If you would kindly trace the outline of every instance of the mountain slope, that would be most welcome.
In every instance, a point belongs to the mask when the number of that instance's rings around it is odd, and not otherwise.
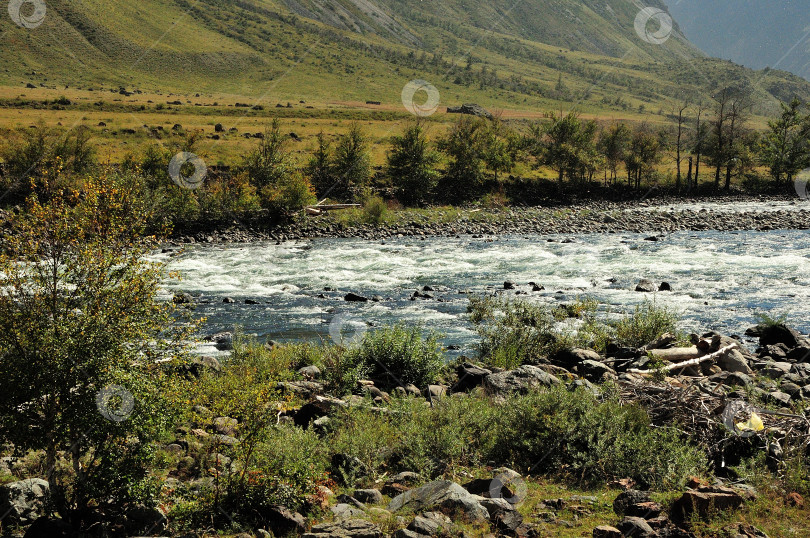
[[[635,19],[644,4],[664,8],[659,0],[643,4],[627,0],[514,0],[424,2],[420,0],[142,0],[134,3],[121,0],[49,0],[47,16],[39,28],[18,28],[8,17],[0,19],[1,84],[119,88],[285,100],[398,102],[403,85],[413,79],[427,79],[441,91],[443,105],[474,99],[486,106],[540,110],[574,105],[587,112],[670,110],[674,101],[706,99],[715,88],[733,83],[751,88],[761,114],[776,110],[776,101],[797,94],[810,100],[810,83],[782,72],[759,73],[706,57],[683,36],[676,22],[668,39],[661,45],[644,42],[634,30]]]
[[[714,56],[731,60],[756,69],[771,67],[787,70],[810,80],[810,12],[806,2],[783,0],[776,2],[772,0],[667,0],[671,11],[681,24],[686,35],[705,52]]]

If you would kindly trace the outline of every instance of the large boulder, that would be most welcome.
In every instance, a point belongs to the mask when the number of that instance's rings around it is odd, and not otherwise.
[[[609,378],[615,378],[616,374],[615,370],[603,363],[598,361],[588,359],[581,362],[576,369],[580,375],[589,381],[594,382],[601,382]]]
[[[49,485],[47,481],[36,478],[32,478],[6,484],[0,487],[0,515],[4,515],[3,522],[8,525],[27,525],[44,514],[44,508],[49,492]]]
[[[447,480],[430,482],[421,487],[407,491],[395,497],[389,505],[388,510],[394,512],[404,509],[415,511],[439,509],[443,511],[457,512],[462,514],[468,521],[483,521],[489,519],[489,512],[479,503],[477,499],[457,483]]]
[[[593,538],[623,538],[623,533],[614,527],[606,525],[601,525],[593,529]]]
[[[485,385],[491,392],[499,394],[519,393],[524,394],[534,389],[551,387],[562,382],[556,377],[535,366],[525,365],[516,369],[487,375],[485,379]]]
[[[688,520],[694,514],[701,518],[705,518],[713,512],[722,512],[738,509],[745,500],[737,491],[730,488],[705,486],[694,490],[687,490],[672,506],[672,516]]]
[[[467,391],[484,384],[485,378],[492,373],[490,370],[479,367],[469,363],[465,363],[458,366],[457,371],[458,381],[454,387],[454,390],[459,391]]]
[[[783,324],[760,324],[746,330],[746,335],[751,336],[758,336],[760,341],[761,346],[775,345],[780,343],[785,345],[790,349],[807,344],[807,340],[795,330]]]
[[[347,519],[330,523],[324,523],[313,526],[309,533],[303,533],[303,538],[382,538],[383,534],[379,527],[372,522],[360,519]]]
[[[427,512],[416,516],[412,522],[408,526],[408,530],[419,535],[430,536],[438,536],[443,532],[447,533],[453,528],[453,524],[450,518],[439,512]]]
[[[551,358],[553,363],[570,370],[587,360],[597,362],[601,362],[601,357],[596,351],[589,349],[573,348],[575,349],[565,349],[558,352]]]
[[[262,515],[266,523],[268,530],[272,531],[275,536],[286,536],[294,533],[297,534],[303,532],[306,527],[306,521],[304,517],[297,512],[293,512],[281,505],[272,505]]]
[[[623,536],[630,536],[639,538],[659,536],[643,518],[627,516],[617,527]]]
[[[130,536],[147,534],[164,531],[167,525],[167,521],[164,515],[158,508],[141,505],[137,505],[128,509],[125,514],[125,528]]]
[[[741,374],[750,375],[753,373],[746,359],[738,349],[731,349],[731,350],[721,355],[718,359],[718,364],[724,371]]]
[[[382,502],[383,498],[382,493],[377,489],[355,489],[353,496],[362,503],[377,504]]]
[[[625,515],[630,507],[639,503],[649,502],[651,500],[649,492],[630,489],[620,493],[613,502],[613,508],[615,513],[620,516]]]

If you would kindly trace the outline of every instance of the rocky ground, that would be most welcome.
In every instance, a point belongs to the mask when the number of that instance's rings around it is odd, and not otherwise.
[[[667,334],[642,348],[611,348],[605,357],[590,349],[572,349],[536,364],[527,364],[512,370],[485,367],[467,360],[458,362],[444,384],[395,387],[391,393],[380,390],[374,380],[362,380],[353,395],[340,399],[326,393],[316,365],[298,369],[296,380],[279,383],[277,388],[304,403],[279,415],[279,420],[318,430],[328,427],[331,414],[352,406],[369,406],[377,412],[386,413],[393,396],[421,398],[431,407],[443,398],[462,397],[471,391],[483,391],[496,399],[512,393],[525,393],[563,384],[600,393],[608,383],[619,388],[623,401],[642,403],[655,425],[679,425],[693,442],[716,447],[710,458],[730,458],[735,442],[766,452],[768,465],[776,469],[782,456],[781,444],[810,438],[804,403],[810,399],[810,339],[783,324],[769,324],[751,328],[747,334],[760,340],[758,349],[750,351],[733,338],[715,333],[691,336],[692,347],[675,347],[673,337]],[[565,517],[590,515],[604,499],[579,495],[540,500],[529,515],[519,508],[526,499],[526,481],[531,480],[510,469],[492,467],[484,471],[485,478],[425,480],[416,469],[388,477],[375,488],[343,490],[339,495],[323,486],[319,496],[327,516],[309,520],[278,505],[253,537],[300,535],[306,538],[420,538],[430,536],[495,536],[530,537],[555,535],[572,524]],[[718,472],[714,483],[691,477],[685,490],[670,502],[656,502],[651,492],[635,490],[631,480],[620,480],[610,485],[620,492],[612,497],[612,520],[592,528],[592,536],[601,538],[640,537],[695,537],[694,523],[719,512],[731,513],[756,500],[759,492],[751,485]],[[70,536],[59,521],[41,517],[49,485],[43,480],[29,479],[0,486],[0,512],[6,514],[5,523],[28,525],[25,538]],[[232,417],[212,417],[204,424],[190,424],[177,430],[178,439],[163,448],[182,456],[166,482],[172,488],[202,480],[194,470],[199,464],[190,451],[201,439],[215,437],[224,445],[234,444],[238,421]],[[157,509],[136,508],[127,520],[132,536],[149,528],[153,536],[166,526],[164,515]],[[768,535],[751,525],[730,522],[725,530],[730,537],[764,537]],[[333,465],[362,476],[364,466],[359,460],[334,458]],[[200,358],[197,370],[222,368],[214,358]],[[757,411],[764,424],[747,426],[738,424]],[[804,500],[794,491],[784,502],[803,507]]]
[[[564,206],[544,207],[459,210],[458,214],[449,215],[438,210],[422,212],[399,211],[394,223],[372,224],[347,224],[336,214],[297,217],[291,225],[268,227],[260,222],[251,222],[235,219],[229,225],[178,233],[174,239],[176,243],[200,243],[245,242],[264,240],[284,241],[318,237],[381,240],[396,237],[454,237],[458,235],[482,236],[512,234],[570,234],[593,233],[669,233],[682,230],[711,230],[724,231],[747,230],[810,229],[810,206],[789,211],[739,212],[704,210],[671,210],[668,206],[679,203],[704,203],[708,201],[727,203],[765,203],[769,201],[790,201],[797,205],[807,203],[794,197],[770,197],[731,196],[711,199],[667,198],[626,202],[592,201]]]

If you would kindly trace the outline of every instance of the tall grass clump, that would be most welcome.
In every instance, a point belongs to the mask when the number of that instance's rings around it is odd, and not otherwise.
[[[677,333],[678,316],[668,308],[659,306],[649,300],[636,306],[633,313],[625,316],[614,324],[617,343],[632,347],[640,347],[656,339],[665,333]]]
[[[580,299],[569,305],[552,307],[523,300],[491,297],[472,297],[468,309],[470,318],[481,338],[478,348],[480,358],[489,365],[505,368],[514,368],[527,363],[535,363],[560,351],[576,347],[589,347],[603,348],[610,336],[608,327],[596,318],[597,302],[586,298]]]

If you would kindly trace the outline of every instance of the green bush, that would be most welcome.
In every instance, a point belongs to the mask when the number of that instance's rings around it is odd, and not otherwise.
[[[280,504],[294,511],[301,510],[308,498],[316,493],[317,487],[326,481],[328,461],[326,448],[313,430],[306,430],[293,426],[280,426],[269,428],[264,439],[256,448],[256,456],[249,469],[238,470],[228,477],[223,508],[227,511],[241,514],[248,522],[252,516],[258,516],[256,521],[249,522],[263,524],[261,514],[266,513],[270,506]]]
[[[309,181],[300,173],[294,172],[281,180],[277,183],[265,186],[260,192],[263,203],[277,217],[285,219],[290,217],[307,206],[315,204],[317,200]]]
[[[325,387],[329,392],[338,396],[349,394],[357,388],[359,380],[368,377],[368,368],[360,355],[355,353],[351,354],[345,349],[339,346],[328,345],[323,348],[323,352],[318,365],[322,370]]]
[[[0,158],[5,164],[5,168],[13,185],[7,185],[25,193],[29,185],[29,178],[39,178],[47,171],[60,172],[64,171],[80,174],[91,171],[97,165],[96,148],[91,142],[90,129],[83,125],[71,130],[54,129],[47,127],[42,121],[32,127],[13,131],[0,147]]]
[[[624,316],[621,320],[614,323],[617,343],[632,347],[641,347],[653,341],[665,333],[677,333],[678,316],[667,308],[658,306],[654,302],[646,301],[644,303],[636,306],[633,314]]]
[[[609,336],[605,324],[595,318],[597,302],[587,299],[581,299],[569,305],[552,307],[527,301],[496,297],[472,297],[468,309],[470,318],[481,338],[478,348],[480,359],[489,365],[505,368],[514,368],[523,364],[535,363],[562,350],[577,347],[603,347]],[[581,320],[576,324],[566,323],[569,318]]]
[[[401,325],[367,332],[360,346],[348,349],[346,353],[350,364],[362,365],[373,379],[378,380],[381,386],[390,387],[413,384],[419,387],[424,387],[434,382],[444,364],[443,356],[439,348],[438,337],[434,332],[423,338],[419,327],[407,328]]]
[[[667,309],[648,302],[638,305],[632,314],[623,316],[618,320],[607,320],[597,316],[599,304],[590,298],[581,298],[570,304],[553,307],[524,300],[495,297],[472,297],[468,308],[470,318],[481,338],[478,348],[480,360],[490,365],[505,368],[514,368],[522,364],[538,362],[563,350],[578,347],[591,348],[603,353],[609,342],[614,341],[621,345],[637,347],[647,344],[667,332],[676,333],[678,316]]]
[[[357,457],[376,474],[417,469],[427,478],[437,476],[454,467],[475,466],[487,461],[515,467],[536,476],[547,476],[584,486],[595,486],[613,478],[631,477],[643,487],[660,489],[679,488],[689,474],[700,474],[706,470],[706,457],[697,447],[684,443],[676,430],[653,428],[644,410],[634,405],[622,405],[612,397],[602,402],[585,390],[572,391],[561,387],[550,390],[511,396],[499,404],[482,393],[443,400],[429,408],[420,401],[406,398],[395,402],[390,414],[381,414],[368,409],[356,408],[340,413],[327,443],[334,451]]]
[[[622,405],[614,398],[600,403],[590,392],[584,390],[570,391],[563,386],[549,390],[512,398],[507,402],[493,427],[497,429],[496,457],[501,461],[507,461],[538,474],[548,474],[569,479],[578,484],[595,485],[617,477],[631,477],[644,488],[664,489],[680,487],[689,474],[701,474],[706,468],[705,456],[698,448],[683,442],[676,430],[653,428],[645,411],[636,405]]]
[[[363,205],[363,219],[366,223],[373,224],[381,224],[384,220],[387,210],[387,206],[385,200],[381,197],[377,195],[373,195],[366,198]]]

